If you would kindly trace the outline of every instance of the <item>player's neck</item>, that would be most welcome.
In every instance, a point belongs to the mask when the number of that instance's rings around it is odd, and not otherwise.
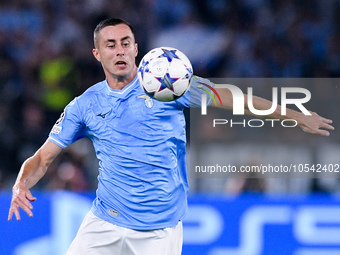
[[[132,82],[135,77],[137,73],[137,67],[135,67],[133,71],[129,75],[123,76],[118,76],[110,74],[106,74],[106,78],[109,85],[111,89],[121,90],[127,85],[131,82]]]

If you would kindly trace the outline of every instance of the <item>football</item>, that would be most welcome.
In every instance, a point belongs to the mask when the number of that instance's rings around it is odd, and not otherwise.
[[[193,71],[191,63],[184,53],[174,48],[166,47],[159,47],[148,52],[142,59],[138,68],[138,77],[140,84],[147,95],[159,101],[172,101],[177,99],[184,95],[189,89],[193,76]]]

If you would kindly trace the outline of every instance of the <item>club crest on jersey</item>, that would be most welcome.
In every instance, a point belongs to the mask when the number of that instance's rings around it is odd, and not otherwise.
[[[146,100],[144,102],[146,107],[148,108],[152,108],[154,104],[153,99],[151,98],[147,95],[139,95],[141,96],[137,96],[137,98],[141,98]]]

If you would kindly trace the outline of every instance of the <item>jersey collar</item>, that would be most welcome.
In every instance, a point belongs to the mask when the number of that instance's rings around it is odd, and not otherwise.
[[[130,92],[134,90],[134,88],[138,86],[139,84],[137,76],[137,74],[134,79],[121,90],[113,89],[110,87],[106,79],[105,82],[108,94],[115,97],[122,98],[126,97]]]

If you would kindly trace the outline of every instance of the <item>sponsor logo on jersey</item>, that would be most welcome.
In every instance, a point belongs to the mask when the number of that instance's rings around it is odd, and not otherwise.
[[[119,213],[118,211],[113,209],[109,209],[108,212],[109,215],[116,217],[120,214]]]
[[[100,113],[95,116],[103,117],[101,118],[105,119],[105,118],[111,111],[111,109],[109,110],[108,111],[104,113]]]

